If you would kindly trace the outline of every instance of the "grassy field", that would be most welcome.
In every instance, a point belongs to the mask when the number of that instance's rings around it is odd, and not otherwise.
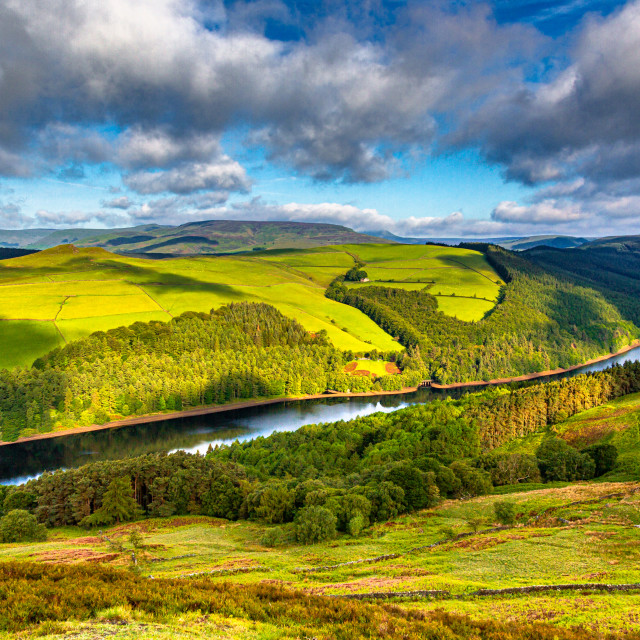
[[[436,297],[439,310],[446,314],[471,322],[480,320],[495,305],[502,282],[481,254],[457,247],[423,246],[419,245],[405,246],[392,245],[384,248],[362,245],[354,248],[354,257],[363,262],[370,282],[348,283],[349,287],[381,286],[411,290],[426,290]]]
[[[373,526],[357,539],[344,534],[334,541],[305,547],[293,542],[291,525],[282,526],[284,542],[276,547],[266,547],[260,542],[268,526],[249,522],[232,522],[196,516],[150,520],[114,527],[103,532],[111,541],[78,528],[52,529],[49,541],[39,543],[0,545],[0,561],[25,560],[53,563],[98,562],[125,568],[132,562],[128,535],[134,528],[142,532],[144,547],[137,552],[140,574],[189,579],[206,576],[213,582],[278,585],[315,595],[346,594],[442,589],[450,591],[457,599],[399,599],[401,607],[425,611],[444,610],[481,619],[548,621],[562,627],[580,627],[600,632],[629,630],[637,624],[640,593],[614,594],[586,591],[480,597],[464,595],[477,589],[577,583],[640,583],[640,541],[636,526],[640,521],[640,486],[636,483],[584,483],[515,493],[509,498],[517,502],[519,525],[509,530],[476,534],[463,539],[449,539],[452,534],[471,531],[469,523],[473,517],[484,517],[483,529],[494,525],[493,505],[501,496],[488,496],[465,501],[448,501],[436,508]],[[398,557],[343,566],[334,565],[390,554]],[[551,506],[558,509],[534,522],[533,517]],[[600,501],[582,506],[569,504],[601,497]],[[444,543],[431,549],[419,548],[440,541]],[[314,573],[305,568],[327,567]],[[112,544],[123,543],[120,551]]]
[[[323,291],[335,277],[344,273],[359,260],[365,260],[372,273],[400,275],[414,282],[388,283],[384,286],[420,287],[437,285],[417,282],[416,278],[436,282],[441,295],[437,298],[443,310],[466,320],[476,320],[492,307],[498,291],[498,279],[480,254],[461,249],[442,247],[362,244],[287,250],[259,251],[239,256],[199,257],[152,260],[116,255],[99,248],[79,249],[66,245],[31,255],[0,262],[0,367],[30,365],[35,358],[60,345],[98,330],[106,330],[138,321],[167,320],[186,311],[208,311],[230,302],[251,301],[269,303],[313,332],[325,330],[335,345],[342,349],[363,353],[373,348],[383,351],[396,351],[402,347],[359,310],[326,298]],[[487,300],[451,297],[454,292],[458,296],[471,294]]]

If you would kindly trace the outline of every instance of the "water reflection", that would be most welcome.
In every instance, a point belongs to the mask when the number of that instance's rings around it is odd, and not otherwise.
[[[306,424],[347,420],[381,411],[390,412],[413,404],[429,402],[436,397],[458,397],[464,392],[458,391],[440,392],[425,388],[411,394],[348,398],[326,398],[318,400],[293,401],[214,414],[167,420],[16,444],[0,448],[0,484],[18,484],[47,470],[77,467],[91,461],[117,459],[151,452],[185,450],[191,452],[204,452],[211,446],[268,435],[277,431],[292,431]],[[640,347],[627,353],[558,377],[567,377],[588,371],[599,371],[617,363],[640,359]]]

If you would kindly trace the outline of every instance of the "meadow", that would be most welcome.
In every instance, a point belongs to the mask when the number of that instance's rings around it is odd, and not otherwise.
[[[337,348],[362,353],[374,349],[385,352],[402,350],[402,346],[359,310],[324,297],[324,291],[330,282],[360,261],[365,261],[373,275],[398,274],[411,282],[397,283],[384,282],[384,286],[430,286],[443,311],[467,320],[477,320],[495,304],[500,281],[480,253],[447,247],[364,244],[324,247],[302,250],[259,251],[237,256],[195,257],[154,260],[116,255],[99,248],[77,248],[67,244],[30,255],[0,262],[0,367],[28,366],[39,356],[58,346],[96,331],[153,320],[167,320],[186,311],[207,311],[231,302],[264,302],[272,305],[313,332],[324,330]],[[422,284],[425,277],[438,284]]]

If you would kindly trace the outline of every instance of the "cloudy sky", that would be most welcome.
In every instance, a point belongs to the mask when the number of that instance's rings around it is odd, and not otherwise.
[[[265,219],[335,222],[360,230],[387,229],[397,234],[425,237],[640,233],[640,1],[586,0],[401,1],[397,0],[0,0],[0,228],[129,226],[153,222],[171,224],[206,219]]]

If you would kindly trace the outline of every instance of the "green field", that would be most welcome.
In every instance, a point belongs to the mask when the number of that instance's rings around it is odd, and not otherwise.
[[[363,263],[370,282],[346,283],[350,287],[380,286],[410,290],[425,290],[436,297],[439,311],[467,322],[479,321],[495,305],[502,282],[481,254],[457,247],[423,246],[419,245],[405,246],[373,247],[366,244],[354,248],[354,255]]]
[[[36,357],[64,343],[99,330],[106,330],[138,321],[167,320],[186,311],[208,311],[230,302],[251,301],[271,304],[312,332],[324,330],[338,348],[361,353],[375,348],[381,351],[396,351],[403,347],[359,310],[324,297],[324,290],[334,278],[345,273],[357,260],[366,262],[371,273],[406,278],[408,282],[383,285],[416,288],[430,287],[443,311],[464,320],[477,320],[494,304],[499,288],[499,279],[479,253],[448,247],[362,244],[286,250],[260,251],[237,256],[193,257],[153,260],[116,255],[99,248],[80,249],[65,245],[27,256],[0,262],[0,367],[30,365]],[[434,281],[430,286],[415,279]]]

